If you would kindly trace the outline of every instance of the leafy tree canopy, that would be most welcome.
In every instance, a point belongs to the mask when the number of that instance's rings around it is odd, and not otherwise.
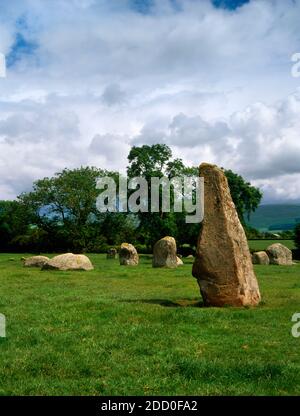
[[[296,225],[295,230],[295,244],[298,249],[300,249],[300,223]]]
[[[17,247],[27,250],[48,251],[72,250],[77,251],[96,251],[101,250],[107,245],[119,244],[123,241],[144,244],[149,247],[160,238],[166,235],[171,235],[175,237],[179,245],[185,244],[196,245],[197,238],[199,231],[199,224],[185,224],[185,213],[169,212],[141,213],[135,214],[122,212],[118,213],[100,213],[95,206],[100,191],[96,188],[96,182],[99,177],[111,176],[118,185],[119,173],[92,167],[81,167],[76,169],[65,169],[52,177],[40,179],[34,182],[32,191],[20,195],[16,201],[0,201],[0,246],[1,250]],[[129,151],[127,173],[129,178],[140,176],[145,177],[150,185],[150,178],[166,176],[170,178],[184,176],[198,176],[198,167],[186,167],[180,158],[173,158],[171,149],[166,144],[153,144],[139,147],[135,146]],[[260,203],[262,195],[259,189],[252,186],[239,175],[229,170],[224,170],[227,177],[232,197],[243,224],[244,217],[254,211]],[[171,206],[175,195],[171,194]]]

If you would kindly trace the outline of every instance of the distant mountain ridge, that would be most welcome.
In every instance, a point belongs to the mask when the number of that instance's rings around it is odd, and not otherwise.
[[[250,221],[246,220],[247,223],[251,226],[262,231],[281,231],[292,230],[296,224],[300,222],[300,205],[277,204],[260,205],[255,212],[251,214]]]

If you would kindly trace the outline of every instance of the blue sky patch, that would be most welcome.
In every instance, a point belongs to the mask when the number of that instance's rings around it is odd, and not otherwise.
[[[140,13],[144,14],[148,14],[151,13],[151,10],[155,3],[155,1],[153,0],[130,0],[130,6],[135,10]],[[234,10],[243,5],[249,2],[251,0],[211,0],[214,5],[219,8],[223,8],[231,10]],[[173,5],[175,9],[179,9],[179,4],[177,0],[169,0],[171,5]],[[195,0],[195,2],[198,1],[203,1],[201,0]]]
[[[10,52],[7,57],[7,67],[11,67],[19,61],[21,60],[24,55],[33,55],[37,47],[37,44],[29,41],[20,33],[17,33],[16,36],[15,41]]]
[[[155,0],[130,0],[130,6],[136,11],[143,14],[150,14],[152,9],[154,5],[155,7]],[[175,10],[179,11],[181,9],[180,6],[180,0],[169,0],[170,5],[172,5],[174,9]]]
[[[249,3],[250,0],[213,0],[213,4],[217,7],[224,8],[231,10],[234,10],[239,7],[247,3]]]
[[[131,7],[140,13],[145,14],[149,13],[151,10],[152,5],[153,7],[153,0],[131,0],[130,3],[131,3]]]

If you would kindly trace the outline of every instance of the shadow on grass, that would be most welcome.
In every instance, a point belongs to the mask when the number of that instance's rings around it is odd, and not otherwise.
[[[131,299],[129,300],[122,300],[122,302],[131,303],[142,303],[159,305],[165,307],[203,307],[204,305],[202,301],[198,299],[197,300],[185,299],[173,301],[165,299]]]

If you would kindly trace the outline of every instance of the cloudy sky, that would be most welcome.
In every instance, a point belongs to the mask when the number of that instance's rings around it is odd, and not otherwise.
[[[171,146],[175,157],[182,157],[186,163],[196,165],[204,161],[212,162],[240,173],[263,190],[265,202],[300,202],[300,79],[291,75],[292,55],[300,51],[300,0],[16,0],[4,1],[0,0],[0,52],[7,57],[7,78],[0,78],[0,199],[11,199],[24,190],[29,190],[33,180],[51,175],[65,167],[92,165],[104,168],[125,170],[130,145],[165,143]]]

